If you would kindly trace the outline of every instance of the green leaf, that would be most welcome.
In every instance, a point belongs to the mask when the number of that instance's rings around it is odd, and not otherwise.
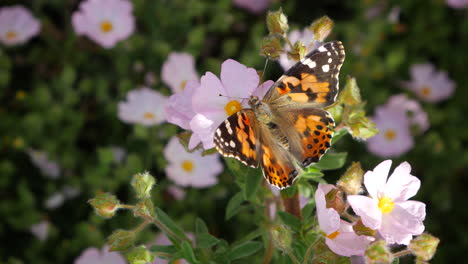
[[[232,197],[228,203],[226,210],[225,216],[225,220],[228,220],[238,213],[241,208],[241,205],[244,200],[243,194],[244,193],[240,192],[238,193]]]
[[[262,243],[254,241],[249,241],[232,248],[228,256],[231,261],[245,257],[252,255],[262,248],[263,247]]]
[[[399,264],[399,258],[395,258],[392,262],[391,264]]]
[[[172,238],[175,239],[180,239],[185,237],[185,233],[183,231],[167,214],[159,208],[155,207],[156,218],[167,228],[169,229],[179,237]],[[169,238],[171,234],[166,233],[166,234]],[[165,230],[160,230],[163,231]]]
[[[289,226],[292,230],[296,231],[296,232],[300,230],[301,226],[301,223],[299,219],[295,216],[287,212],[281,211],[279,211],[278,214],[283,223]]]
[[[175,254],[178,250],[174,245],[153,245],[150,249],[150,251],[155,252],[159,252],[166,253],[171,255]]]
[[[302,210],[302,219],[307,219],[311,217],[313,212],[315,208],[315,205],[310,203],[306,204]]]
[[[182,244],[182,254],[183,256],[188,262],[193,263],[199,263],[195,256],[195,255],[191,246],[187,241],[183,241]]]
[[[331,143],[332,145],[339,141],[344,136],[347,134],[348,134],[348,130],[344,128],[343,128],[338,131],[336,131],[333,135],[332,140],[331,138]]]
[[[261,172],[259,171],[261,170],[257,170],[257,173],[254,173],[246,177],[246,184],[244,190],[244,197],[246,200],[250,200],[253,198],[257,191],[261,181],[263,177]]]
[[[209,235],[208,229],[206,225],[201,218],[197,218],[195,224],[195,231],[196,235],[197,247],[202,249],[209,248],[219,243],[221,241],[215,237],[210,234]]]
[[[340,153],[328,153],[322,157],[322,158],[315,166],[321,169],[322,170],[332,170],[341,168],[345,163],[347,155],[347,153],[346,152],[342,152]]]
[[[323,177],[325,175],[321,172],[306,172],[299,175],[300,179],[301,178],[313,180],[316,180]]]

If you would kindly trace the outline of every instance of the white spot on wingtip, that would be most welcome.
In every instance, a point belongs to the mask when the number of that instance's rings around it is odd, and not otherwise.
[[[328,64],[322,66],[322,71],[324,72],[328,72],[330,68]]]

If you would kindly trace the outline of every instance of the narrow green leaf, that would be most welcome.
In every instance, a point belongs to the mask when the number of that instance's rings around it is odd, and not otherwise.
[[[232,197],[228,203],[226,210],[225,216],[225,220],[228,220],[238,213],[241,207],[241,205],[244,200],[243,194],[244,193],[240,192],[238,193]]]
[[[332,170],[341,168],[345,163],[347,155],[347,153],[346,152],[342,152],[340,153],[328,153],[322,157],[322,158],[315,166],[321,169],[322,170]]]
[[[331,138],[331,143],[332,145],[339,141],[344,136],[347,134],[348,134],[348,130],[344,128],[343,128],[338,131],[336,131],[333,135],[332,140]]]
[[[182,244],[182,253],[184,258],[189,262],[193,264],[194,263],[199,263],[195,256],[195,255],[192,248],[188,242],[187,241],[183,241]]]
[[[219,243],[221,241],[220,240],[210,234],[206,225],[202,219],[198,218],[197,217],[195,224],[195,229],[196,239],[197,243],[196,244],[198,248],[203,248],[201,249],[209,248]]]
[[[195,230],[196,234],[199,234],[208,233],[208,229],[205,223],[201,218],[197,218],[195,222]]]
[[[310,203],[306,204],[302,210],[302,219],[307,219],[311,217],[313,212],[315,208],[315,205]]]
[[[157,207],[155,207],[156,218],[167,228],[169,229],[174,233],[181,238],[185,237],[185,233],[183,231],[167,214],[159,208]],[[165,234],[169,237],[171,235],[169,234]],[[165,230],[160,230],[163,231]],[[172,238],[175,239],[177,238]]]
[[[325,175],[321,172],[307,172],[300,174],[298,177],[306,179],[316,180],[323,177]]]
[[[289,226],[292,230],[296,231],[296,232],[300,230],[301,226],[301,223],[299,219],[295,216],[289,213],[283,211],[279,211],[278,214],[283,223]]]
[[[231,261],[245,257],[252,255],[262,248],[262,243],[254,241],[249,241],[232,248],[228,256]]]
[[[250,173],[246,178],[246,184],[244,190],[244,197],[246,200],[250,200],[253,198],[257,191],[263,177],[261,172],[259,171],[261,170],[257,170],[257,173]]]
[[[177,252],[177,248],[175,246],[171,245],[153,245],[150,249],[150,251],[155,252],[160,252],[164,253],[171,254],[171,255],[176,253]]]

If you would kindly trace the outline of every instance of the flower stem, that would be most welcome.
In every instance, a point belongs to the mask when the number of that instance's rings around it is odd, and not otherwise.
[[[146,220],[136,228],[132,231],[135,233],[138,233],[140,231],[150,223],[150,221]]]
[[[314,248],[316,244],[319,240],[318,238],[317,240],[312,243],[308,248],[306,252],[304,257],[303,264],[307,264],[310,258]]]
[[[131,210],[135,208],[135,206],[133,205],[119,204],[118,207],[119,208],[131,209]]]
[[[407,249],[404,249],[400,251],[396,252],[393,254],[395,258],[407,255],[412,254],[412,253],[410,249],[406,248]]]
[[[287,197],[282,194],[281,197],[283,202],[284,208],[285,206],[285,211],[291,214],[296,216],[297,218],[301,219],[301,211],[299,203],[299,195],[297,191],[296,191],[294,195],[291,197]]]
[[[290,249],[287,249],[286,252],[294,264],[300,264],[299,260],[296,257]]]

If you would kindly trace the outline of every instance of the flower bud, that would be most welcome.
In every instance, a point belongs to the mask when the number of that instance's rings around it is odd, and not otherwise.
[[[343,196],[341,191],[339,189],[335,188],[331,190],[325,195],[326,203],[326,207],[335,209],[339,214],[343,213],[345,209],[345,204],[343,200]]]
[[[350,106],[345,106],[342,117],[343,121],[346,125],[346,127],[350,133],[354,138],[361,139],[366,139],[371,137],[375,135],[379,132],[374,123],[370,119],[366,117],[364,109],[364,103],[356,105]]]
[[[362,102],[359,87],[357,86],[356,79],[348,76],[346,80],[346,83],[344,89],[340,93],[338,100],[339,103],[346,105],[356,105],[361,103]]]
[[[268,12],[267,19],[267,25],[269,32],[270,35],[278,34],[284,36],[286,32],[287,32],[289,28],[288,24],[288,20],[286,16],[283,12],[281,8],[279,10],[274,12],[270,11]]]
[[[360,219],[351,227],[353,227],[353,231],[358,235],[373,236],[376,234],[376,231],[364,225],[361,219]]]
[[[263,39],[261,55],[262,55],[270,59],[278,59],[280,55],[280,54],[283,50],[282,39],[282,37],[278,35],[271,35],[269,36],[268,36]]]
[[[297,41],[294,45],[292,50],[287,54],[288,59],[291,59],[297,61],[301,60],[305,55],[306,53],[306,48],[304,44],[300,41]]]
[[[107,243],[110,247],[109,251],[123,251],[128,249],[132,246],[135,239],[135,233],[132,231],[122,230],[121,229],[114,231],[108,238]]]
[[[284,252],[288,252],[290,250],[291,242],[292,244],[292,239],[291,230],[286,227],[282,225],[278,225],[274,227],[273,227],[271,232],[272,236],[272,239],[275,245],[275,247]]]
[[[330,33],[333,28],[334,24],[334,23],[328,16],[324,16],[314,21],[309,28],[314,34],[315,38],[320,41],[323,41]]]
[[[148,251],[144,245],[140,245],[140,246],[133,248],[130,252],[126,253],[126,255],[127,259],[130,264],[142,264],[151,263],[154,259],[155,257]]]
[[[338,180],[337,185],[339,189],[344,191],[346,194],[350,195],[354,195],[360,193],[362,190],[362,184],[363,176],[364,172],[359,162],[353,162],[351,165],[340,179]]]
[[[425,261],[429,261],[432,258],[436,251],[438,245],[440,241],[438,238],[433,236],[429,234],[422,234],[411,241],[408,247],[412,252],[415,255],[420,259]]]
[[[100,193],[94,198],[87,201],[94,207],[95,211],[98,215],[103,217],[106,218],[110,218],[114,216],[117,209],[119,209],[120,202],[119,201],[116,197],[115,195],[108,193]]]
[[[141,199],[150,197],[150,193],[155,183],[155,181],[154,177],[149,174],[148,172],[143,172],[145,173],[139,173],[135,175],[134,176],[131,182],[131,184],[135,191],[137,195],[137,198]]]
[[[151,200],[149,199],[145,199],[145,200],[141,202],[136,204],[134,209],[133,210],[134,215],[137,217],[142,217],[145,219],[152,219],[155,215],[154,210],[154,206]]]
[[[392,263],[393,259],[393,255],[388,248],[385,241],[384,240],[380,240],[373,243],[369,245],[365,252],[366,259],[366,263],[370,264],[374,264],[378,263],[381,264]]]

